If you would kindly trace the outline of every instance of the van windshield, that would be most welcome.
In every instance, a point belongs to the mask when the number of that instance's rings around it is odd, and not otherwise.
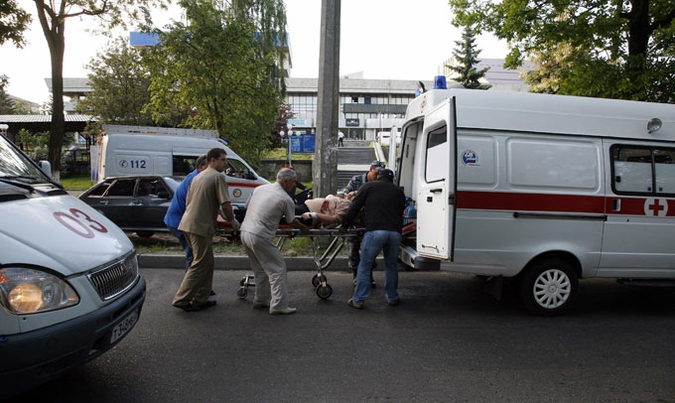
[[[49,179],[32,163],[30,159],[16,149],[16,147],[5,137],[0,135],[0,178],[17,180],[22,182],[31,183],[38,183],[49,182]]]

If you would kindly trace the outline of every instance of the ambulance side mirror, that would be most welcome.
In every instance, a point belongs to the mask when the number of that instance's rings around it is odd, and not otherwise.
[[[43,160],[42,160],[38,162],[38,165],[45,175],[47,175],[51,180],[52,176],[51,174],[52,172],[51,165],[49,161]]]

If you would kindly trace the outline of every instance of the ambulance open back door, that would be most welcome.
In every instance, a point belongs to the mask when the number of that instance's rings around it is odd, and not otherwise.
[[[416,194],[417,212],[417,251],[420,256],[446,260],[453,260],[456,205],[455,200],[457,193],[457,163],[456,159],[457,139],[455,97],[450,97],[435,109],[426,114],[422,131],[422,138],[418,139],[424,146],[417,148],[419,154],[415,156],[417,167],[423,171],[418,174],[420,180],[417,186]]]

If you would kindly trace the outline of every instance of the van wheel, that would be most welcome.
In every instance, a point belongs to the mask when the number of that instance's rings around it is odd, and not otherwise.
[[[137,231],[136,233],[139,237],[144,238],[148,238],[152,236],[155,233],[151,231]]]
[[[543,260],[534,264],[525,272],[520,280],[520,289],[521,297],[526,309],[534,314],[550,316],[559,315],[567,311],[570,307],[578,289],[578,278],[572,266],[562,259],[553,258]]]

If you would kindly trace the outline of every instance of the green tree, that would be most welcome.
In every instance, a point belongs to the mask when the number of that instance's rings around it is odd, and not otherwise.
[[[245,159],[256,160],[269,145],[269,134],[273,130],[284,93],[284,78],[277,46],[286,44],[279,39],[286,38],[284,2],[277,0],[240,0],[229,3],[212,0],[184,0],[179,3],[185,9],[186,23],[174,22],[159,34],[159,45],[152,48],[144,58],[151,73],[152,100],[149,107],[156,121],[175,107],[192,111],[181,125],[204,129],[215,129],[221,137],[227,139],[231,147]]]
[[[27,29],[31,21],[31,17],[29,13],[18,5],[15,0],[2,0],[0,3],[0,44],[11,40],[18,48],[22,48],[25,43],[25,40],[23,34]]]
[[[448,0],[455,15],[453,23],[459,26],[475,24],[478,33],[487,31],[508,42],[511,49],[506,61],[508,67],[517,68],[525,57],[559,64],[565,68],[562,72],[547,66],[538,72],[538,80],[548,81],[548,88],[559,93],[600,97],[671,102],[675,95],[669,80],[675,73],[675,28],[672,23],[675,16],[675,3],[671,0],[622,0],[618,1],[594,0],[544,2],[535,0]]]
[[[153,122],[149,113],[142,113],[143,108],[150,102],[150,80],[149,73],[142,65],[140,51],[131,47],[128,43],[128,39],[120,37],[110,43],[104,51],[97,54],[86,67],[91,71],[88,78],[91,91],[86,98],[78,103],[78,111],[97,116],[100,123],[151,126]]]
[[[49,160],[52,166],[52,175],[55,180],[60,180],[61,156],[65,126],[63,91],[63,68],[65,44],[65,35],[66,21],[70,18],[95,17],[99,18],[102,28],[107,29],[117,26],[125,26],[125,17],[150,23],[151,19],[150,7],[164,7],[165,0],[118,0],[114,1],[104,0],[34,0],[37,10],[37,16],[49,47],[51,67],[52,93],[52,119],[50,127]]]
[[[471,27],[468,26],[464,28],[461,41],[455,41],[456,47],[453,51],[453,55],[456,59],[458,63],[453,66],[447,65],[445,66],[458,74],[452,80],[459,82],[464,87],[470,89],[480,89],[485,90],[491,88],[493,85],[480,83],[479,79],[484,77],[489,68],[478,70],[475,68],[480,62],[478,56],[481,51],[477,49],[475,44],[476,38],[474,33]]]
[[[7,86],[9,82],[8,76],[4,75],[0,75],[0,115],[7,115],[15,113],[15,104],[13,100],[9,98],[9,96],[6,91]]]

